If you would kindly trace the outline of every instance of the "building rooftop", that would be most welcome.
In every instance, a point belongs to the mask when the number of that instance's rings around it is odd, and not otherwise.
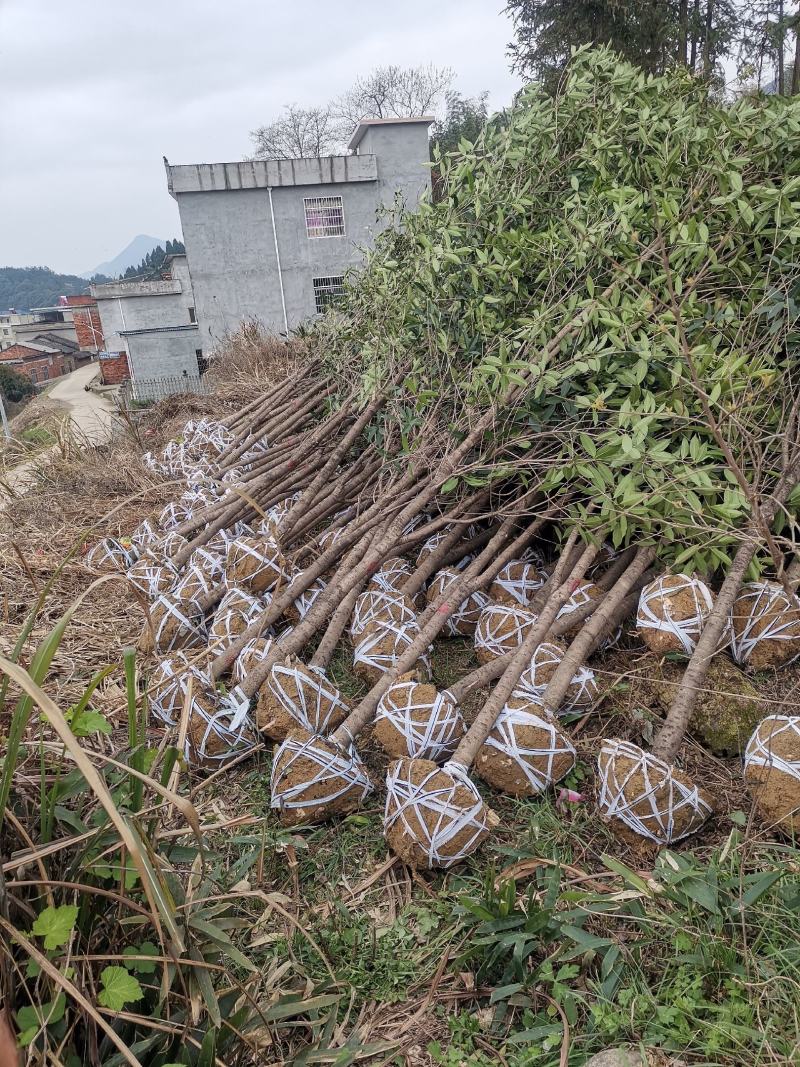
[[[422,124],[429,126],[435,121],[434,116],[427,115],[423,116],[397,117],[370,119],[362,119],[359,123],[349,141],[347,147],[350,152],[355,150],[365,134],[370,127],[393,125]]]

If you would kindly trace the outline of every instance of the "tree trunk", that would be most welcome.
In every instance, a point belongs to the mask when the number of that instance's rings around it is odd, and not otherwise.
[[[785,24],[784,17],[785,13],[784,0],[778,0],[778,88],[778,95],[782,96],[785,95],[785,59],[784,54],[785,32]]]
[[[705,22],[705,28],[703,44],[703,74],[706,79],[710,78],[712,69],[711,62],[711,53],[712,55],[711,42],[714,13],[714,0],[707,0]]]
[[[795,42],[795,49],[792,74],[791,91],[791,95],[796,97],[800,92],[800,10],[795,18],[794,24]]]
[[[688,24],[688,0],[679,0],[679,9],[678,20],[679,26],[677,60],[678,64],[686,66],[687,62]]]
[[[694,0],[693,5],[692,22],[690,48],[689,69],[694,73],[696,70],[698,44],[700,9],[700,0]]]

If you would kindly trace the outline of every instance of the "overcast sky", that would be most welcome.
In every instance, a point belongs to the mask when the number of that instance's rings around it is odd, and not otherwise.
[[[455,88],[470,96],[487,89],[493,109],[508,104],[520,81],[509,73],[506,46],[513,34],[501,0],[227,0],[0,0],[0,265],[47,265],[60,272],[82,272],[115,255],[139,232],[165,238],[178,235],[178,212],[167,192],[162,156],[175,163],[236,160],[251,152],[249,131],[277,114],[285,103],[320,104],[348,88],[355,76],[381,64],[415,65],[431,62],[456,69]]]

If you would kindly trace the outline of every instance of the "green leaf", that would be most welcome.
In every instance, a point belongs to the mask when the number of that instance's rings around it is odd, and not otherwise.
[[[59,1022],[63,1019],[66,1008],[66,994],[60,993],[54,1001],[48,1001],[38,1005],[28,1005],[21,1008],[15,1013],[16,1020],[19,1033],[17,1039],[20,1047],[27,1047],[45,1027]]]
[[[33,934],[44,938],[44,947],[49,951],[60,947],[67,943],[73,931],[78,912],[78,907],[73,905],[62,905],[58,907],[49,907],[42,911],[36,919],[32,927]]]
[[[81,712],[72,719],[70,725],[76,737],[85,737],[97,733],[108,735],[112,733],[112,726],[104,715],[90,708]]]
[[[100,977],[102,988],[98,996],[98,1002],[103,1006],[113,1011],[121,1011],[125,1005],[143,999],[144,993],[138,980],[122,966],[107,966],[101,973]]]
[[[130,957],[155,956],[159,956],[159,950],[155,944],[149,941],[146,941],[137,946],[128,946],[123,951],[123,956]],[[135,971],[142,974],[151,974],[155,972],[156,968],[156,963],[150,960],[133,958],[124,961],[124,966],[130,971]]]

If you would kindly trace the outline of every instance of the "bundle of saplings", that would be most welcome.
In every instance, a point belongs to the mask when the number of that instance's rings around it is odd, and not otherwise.
[[[159,577],[151,639],[163,653],[185,646],[203,679],[197,734],[216,737],[213,760],[247,753],[259,726],[281,743],[273,761],[272,802],[287,822],[322,819],[352,810],[373,787],[357,749],[359,735],[378,715],[380,741],[400,759],[388,772],[386,830],[389,841],[410,863],[448,866],[479,845],[495,821],[468,775],[472,763],[491,786],[529,794],[546,788],[570,768],[573,748],[559,717],[597,698],[589,660],[634,615],[650,647],[684,656],[685,669],[650,752],[624,739],[608,738],[598,755],[600,811],[621,831],[668,843],[696,830],[716,802],[675,763],[712,659],[732,646],[739,662],[786,664],[800,639],[792,533],[800,478],[797,360],[800,283],[800,104],[783,99],[720,106],[684,71],[653,79],[603,49],[578,53],[555,99],[531,90],[475,143],[440,160],[444,197],[384,231],[341,303],[315,329],[303,378],[290,374],[216,433],[156,460],[186,476],[187,496],[148,541],[153,558],[181,580],[192,565],[204,569],[195,600],[170,596]],[[481,667],[443,694],[430,684],[430,645],[455,633],[474,633]],[[372,687],[352,709],[324,672],[333,651],[350,633],[355,667]],[[497,683],[468,729],[458,706],[466,691]],[[208,697],[231,671],[238,684],[218,694],[215,714]],[[759,768],[773,735],[759,734]]]

